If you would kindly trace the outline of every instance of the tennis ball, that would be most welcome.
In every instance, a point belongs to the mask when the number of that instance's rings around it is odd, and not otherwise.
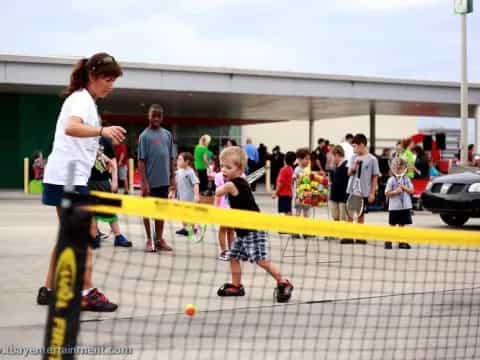
[[[196,314],[197,310],[196,306],[193,304],[187,304],[185,307],[185,314],[188,316],[192,317]]]

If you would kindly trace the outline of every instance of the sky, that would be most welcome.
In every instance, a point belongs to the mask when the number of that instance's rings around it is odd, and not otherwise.
[[[130,61],[180,65],[193,65],[350,75],[456,81],[460,80],[460,16],[454,15],[453,0],[264,0],[83,0],[75,1],[53,0],[0,0],[0,54],[15,54],[45,56],[88,56],[98,51],[107,51],[121,61]],[[469,81],[480,83],[480,0],[474,0],[474,13],[468,16],[469,62]],[[445,126],[454,126],[456,120],[446,120]]]

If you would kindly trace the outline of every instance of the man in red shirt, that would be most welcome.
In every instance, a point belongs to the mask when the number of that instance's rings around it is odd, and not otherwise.
[[[127,194],[129,189],[128,184],[128,151],[126,143],[121,143],[115,146],[115,153],[118,165],[118,177],[119,183],[122,183],[124,187],[124,193]]]
[[[278,212],[288,215],[292,215],[293,176],[294,172],[293,167],[296,160],[296,154],[293,152],[287,152],[285,156],[285,164],[280,171],[277,178],[276,186],[276,190],[272,197],[274,198],[278,195]]]

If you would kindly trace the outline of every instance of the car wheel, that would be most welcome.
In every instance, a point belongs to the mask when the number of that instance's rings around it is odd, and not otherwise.
[[[459,227],[463,225],[468,221],[469,217],[465,215],[456,215],[440,214],[441,219],[448,225],[450,226]]]

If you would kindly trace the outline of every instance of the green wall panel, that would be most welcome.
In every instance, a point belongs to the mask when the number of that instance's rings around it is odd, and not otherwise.
[[[21,158],[18,140],[19,142],[19,130],[18,97],[19,96],[7,94],[0,94],[0,119],[2,126],[2,131],[0,131],[0,140],[1,166],[2,170],[0,178],[0,188],[12,188],[19,187],[18,178],[20,179],[20,186],[22,186],[23,172],[23,165]]]
[[[47,159],[53,143],[56,121],[63,99],[55,95],[29,94],[16,94],[0,93],[0,120],[3,128],[0,134],[0,148],[2,163],[2,173],[0,177],[0,188],[23,188],[23,157],[31,157],[34,151],[41,150]],[[211,134],[213,147],[217,146],[223,137],[234,137],[239,141],[240,127],[234,126],[177,126],[177,138],[181,147],[192,149],[198,142],[199,137],[204,134]],[[135,131],[129,128],[131,137],[143,130],[143,126]],[[130,143],[134,144],[136,139],[132,138]],[[132,154],[136,154],[132,148]]]
[[[49,154],[53,140],[57,114],[59,113],[62,100],[58,96],[52,95],[20,94],[0,94],[0,118],[2,125],[2,132],[0,132],[0,150],[2,154],[2,167],[5,171],[0,178],[0,188],[23,188],[23,157],[31,157],[34,151],[39,150],[43,151],[45,158]]]
[[[20,131],[21,141],[21,148],[22,156],[26,156],[31,157],[34,151],[39,150],[43,151],[45,158],[49,155],[53,141],[57,117],[60,111],[62,100],[59,96],[51,95],[28,95],[19,95]]]

